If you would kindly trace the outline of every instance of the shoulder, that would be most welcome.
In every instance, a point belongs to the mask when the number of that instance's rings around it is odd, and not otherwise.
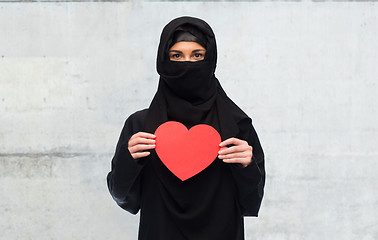
[[[242,139],[247,140],[250,132],[253,127],[252,123],[252,119],[248,117],[247,117],[238,121],[237,123],[239,130],[237,137]]]
[[[148,109],[144,109],[131,114],[126,120],[124,126],[124,131],[126,131],[133,134],[134,133],[141,131],[144,131],[144,124]]]
[[[140,121],[144,122],[145,119],[147,114],[148,109],[144,109],[133,113],[133,114],[130,115],[126,121]]]

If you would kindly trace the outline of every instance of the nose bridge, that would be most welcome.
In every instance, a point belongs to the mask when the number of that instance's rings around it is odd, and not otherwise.
[[[190,54],[185,54],[185,61],[189,61],[190,59]]]

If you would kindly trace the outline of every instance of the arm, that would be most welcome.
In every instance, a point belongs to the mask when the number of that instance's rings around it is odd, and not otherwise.
[[[107,177],[107,182],[109,190],[113,198],[119,206],[133,214],[135,214],[139,211],[140,205],[140,182],[143,166],[144,166],[143,161],[135,161],[128,149],[128,143],[131,136],[143,129],[144,116],[141,112],[137,112],[129,117],[126,121],[121,133],[111,165],[111,170]]]
[[[241,139],[247,142],[248,146],[252,146],[252,158],[250,163],[246,166],[240,161],[239,164],[233,164],[230,166],[236,185],[238,193],[238,198],[240,205],[242,214],[245,216],[257,216],[259,211],[264,192],[265,178],[264,153],[259,140],[256,132],[254,128],[250,122],[245,121],[244,123],[241,123],[242,128],[237,139]],[[244,167],[240,165],[241,163]]]

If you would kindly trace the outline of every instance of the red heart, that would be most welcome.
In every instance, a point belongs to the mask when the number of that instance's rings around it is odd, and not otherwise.
[[[181,180],[184,181],[194,176],[209,166],[216,158],[220,149],[219,145],[221,141],[221,138],[218,132],[211,126],[204,124],[195,125],[188,131],[184,125],[178,122],[172,121],[168,121],[157,128],[155,132],[156,140],[156,145],[155,149],[161,160],[168,169]]]

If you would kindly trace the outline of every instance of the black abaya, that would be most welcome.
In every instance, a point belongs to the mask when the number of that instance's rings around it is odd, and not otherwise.
[[[259,140],[249,117],[234,104],[227,96],[220,85],[214,74],[216,62],[216,47],[214,35],[210,27],[203,20],[187,17],[172,20],[163,31],[159,47],[157,65],[160,76],[159,88],[149,108],[135,113],[128,118],[122,131],[112,162],[112,169],[108,176],[108,185],[110,192],[117,203],[126,210],[134,214],[140,210],[140,217],[139,240],[244,240],[244,231],[243,216],[257,216],[262,199],[265,180],[264,155]],[[154,133],[157,127],[168,120],[173,120],[182,122],[189,128],[197,124],[206,123],[217,129],[223,140],[234,137],[247,141],[249,145],[253,147],[253,158],[251,164],[244,168],[236,164],[225,163],[217,158],[212,164],[201,172],[185,181],[179,179],[168,170],[160,160],[155,151],[151,151],[151,155],[136,162],[131,156],[127,148],[130,137],[137,132],[147,132]],[[206,42],[206,53],[205,60],[193,63],[183,62],[184,63],[170,62],[166,55],[176,29],[186,29]]]
[[[144,121],[148,110],[144,110],[131,115],[126,122],[121,134],[112,163],[112,170],[108,176],[108,186],[113,197],[119,206],[134,214],[141,210],[140,219],[139,240],[230,240],[244,240],[243,216],[257,216],[263,195],[264,177],[264,157],[256,133],[251,125],[241,123],[240,127],[244,130],[236,137],[247,140],[253,148],[253,161],[248,167],[244,168],[230,164],[223,163],[221,160],[217,159],[206,169],[199,174],[183,182],[175,176],[156,158],[146,159],[141,163],[137,163],[131,156],[127,148],[129,138],[134,134],[144,130]],[[163,169],[163,176],[158,176],[151,161],[153,161]]]

